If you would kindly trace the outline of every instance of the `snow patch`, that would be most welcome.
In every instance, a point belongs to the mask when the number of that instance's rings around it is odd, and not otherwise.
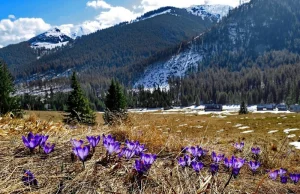
[[[272,134],[278,132],[278,130],[272,130],[267,133]]]
[[[292,128],[294,129],[286,129],[285,128],[284,133],[289,134],[289,132],[298,131],[300,130],[300,129],[296,128]]]
[[[290,145],[295,146],[295,148],[300,150],[300,142],[291,142]]]
[[[201,5],[197,6],[193,6],[188,8],[187,9],[188,12],[197,16],[202,17],[203,20],[208,17],[210,18],[214,18],[218,20],[218,21],[222,19],[223,17],[227,16],[229,12],[232,8],[231,6],[225,5]]]
[[[152,66],[145,70],[144,75],[134,84],[134,88],[136,88],[141,85],[145,87],[144,88],[149,90],[153,90],[154,86],[156,87],[158,86],[162,89],[170,90],[169,89],[168,79],[173,76],[177,77],[181,77],[185,76],[189,68],[197,68],[199,62],[202,61],[202,55],[197,52],[192,46],[192,48],[179,54],[164,62],[159,62],[152,65]]]
[[[246,134],[249,133],[253,133],[255,131],[253,130],[247,130],[249,131],[244,131],[240,133]]]

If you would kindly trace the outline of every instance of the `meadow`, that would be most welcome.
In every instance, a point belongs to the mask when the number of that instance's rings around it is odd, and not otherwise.
[[[270,173],[283,167],[287,172],[283,176],[288,177],[293,173],[300,173],[300,150],[289,143],[300,141],[300,114],[273,113],[239,115],[234,113],[228,114],[211,114],[203,115],[195,113],[158,111],[149,113],[130,113],[128,122],[115,126],[104,126],[101,114],[97,115],[97,125],[92,127],[86,126],[69,126],[60,122],[62,117],[60,112],[27,112],[25,119],[13,119],[6,117],[0,118],[0,193],[156,193],[276,193],[300,193],[299,181],[296,185],[289,178],[286,183],[282,183],[279,174],[275,181],[270,178]],[[102,134],[110,134],[125,148],[127,140],[138,141],[146,147],[146,153],[156,154],[157,158],[148,170],[141,176],[137,175],[135,168],[135,162],[140,156],[134,156],[130,158],[119,157],[117,153],[108,156],[107,150],[103,145],[103,139]],[[256,172],[252,171],[247,163],[242,166],[237,176],[232,177],[231,169],[225,167],[223,160],[217,162],[219,167],[217,172],[212,172],[211,166],[214,162],[211,153],[223,154],[227,159],[233,156],[250,161],[259,161],[260,165]],[[84,163],[84,168],[80,159],[73,155],[71,139],[83,140],[87,142],[86,136],[96,136],[101,134],[101,139],[93,154],[89,154]],[[23,144],[22,137],[29,133],[49,135],[48,141],[55,144],[54,151],[47,155],[38,147],[32,152]],[[209,152],[198,160],[203,165],[198,172],[190,166],[183,167],[177,162],[186,155],[190,155],[186,146],[199,146]],[[23,184],[24,170],[30,170],[39,184]],[[258,155],[253,155],[250,149],[254,147],[259,147],[261,151]],[[241,150],[237,150],[234,144],[244,142],[244,146]]]

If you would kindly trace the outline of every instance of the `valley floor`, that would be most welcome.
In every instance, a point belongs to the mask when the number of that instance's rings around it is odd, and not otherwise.
[[[227,114],[201,114],[191,111],[190,113],[184,112],[170,114],[165,111],[157,111],[153,112],[145,112],[129,113],[130,121],[119,126],[108,127],[103,125],[102,115],[98,114],[98,125],[94,127],[80,126],[68,126],[59,122],[62,117],[60,112],[29,112],[24,119],[20,120],[5,118],[0,118],[0,161],[1,165],[0,172],[0,193],[223,193],[300,193],[299,183],[295,185],[290,181],[286,184],[280,183],[279,177],[275,182],[269,178],[266,170],[285,168],[290,173],[300,173],[300,114],[291,114],[283,113],[277,114],[267,113],[263,114],[251,113],[247,115]],[[119,141],[123,143],[126,139],[137,140],[146,145],[147,152],[157,154],[157,159],[144,179],[140,188],[134,184],[134,174],[132,170],[135,159],[127,160],[112,156],[108,162],[103,162],[106,157],[105,149],[102,145],[102,138],[93,156],[89,157],[83,169],[80,161],[72,159],[71,155],[72,151],[71,138],[86,140],[86,135],[101,135],[104,134],[111,134]],[[230,177],[230,173],[221,165],[218,173],[213,177],[209,171],[209,165],[211,161],[211,152],[222,153],[228,158],[233,155],[253,161],[251,150],[252,146],[259,146],[262,151],[259,157],[261,166],[254,176],[250,170],[247,164],[243,166],[238,177],[229,181],[228,187],[224,188]],[[191,168],[183,168],[178,165],[177,159],[183,155],[181,151],[183,147],[198,145],[210,151],[203,159],[204,169],[198,174]],[[24,146],[22,140],[22,135],[26,136],[30,132],[49,135],[49,141],[56,144],[55,151],[47,157],[36,149],[32,155]],[[24,169],[30,170],[35,176],[39,183],[37,187],[25,186],[21,180]],[[245,142],[245,147],[241,152],[237,152],[233,146],[234,142]]]

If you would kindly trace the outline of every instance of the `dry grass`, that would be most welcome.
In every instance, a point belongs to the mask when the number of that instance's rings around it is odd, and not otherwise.
[[[263,150],[260,159],[264,165],[254,177],[246,165],[242,168],[240,176],[230,182],[224,193],[256,193],[282,193],[300,193],[299,185],[288,184],[284,185],[266,178],[264,170],[283,167],[292,172],[300,172],[300,152],[287,144],[291,141],[299,141],[300,131],[291,132],[297,136],[291,139],[287,139],[283,130],[289,128],[297,128],[300,124],[300,115],[294,114],[281,115],[269,114],[251,114],[244,116],[235,115],[222,118],[210,115],[178,114],[147,113],[130,115],[130,123],[113,127],[103,126],[100,114],[98,120],[99,125],[92,128],[83,126],[71,127],[56,122],[61,118],[56,112],[52,112],[49,117],[48,112],[35,112],[35,116],[29,116],[22,120],[15,120],[8,118],[0,119],[0,161],[1,165],[0,172],[0,193],[111,193],[221,193],[229,177],[225,169],[221,168],[217,177],[212,177],[205,169],[199,176],[190,169],[183,169],[178,167],[176,159],[180,154],[181,148],[185,146],[200,145],[211,151],[223,152],[228,157],[234,154],[251,160],[250,148],[254,145],[258,145]],[[158,158],[154,165],[151,169],[147,178],[143,182],[142,188],[130,187],[134,159],[128,161],[115,159],[106,166],[101,165],[101,161],[105,154],[103,146],[98,146],[94,155],[86,162],[85,170],[79,161],[72,161],[70,138],[85,139],[85,135],[96,135],[111,133],[120,141],[127,139],[138,140],[145,144],[149,151],[158,154]],[[37,151],[31,157],[29,151],[23,147],[21,136],[31,132],[51,135],[48,141],[56,143],[55,151],[47,157]],[[34,173],[39,183],[38,189],[24,186],[21,180],[23,169],[29,169]],[[242,153],[235,153],[232,142],[244,141],[246,145]],[[251,127],[243,130],[233,126],[238,124]],[[246,130],[254,130],[253,133],[246,134],[240,133]],[[210,161],[210,156],[203,160],[207,166]],[[279,130],[273,134],[267,134],[271,130]]]

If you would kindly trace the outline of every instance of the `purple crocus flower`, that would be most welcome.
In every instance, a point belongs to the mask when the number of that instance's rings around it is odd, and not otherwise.
[[[280,168],[278,171],[278,175],[282,176],[287,173],[287,170],[283,168]]]
[[[40,137],[41,137],[40,145],[42,148],[45,144],[49,137],[50,136],[41,135]]]
[[[278,176],[278,172],[280,171],[277,170],[272,170],[274,171],[269,171],[269,176],[272,180],[276,180],[277,176]]]
[[[33,174],[34,173],[32,173],[28,170],[24,170],[24,176],[23,174],[22,179],[23,183],[27,186],[32,185],[37,186],[38,184],[38,183]]]
[[[219,165],[217,164],[211,164],[210,167],[210,172],[213,174],[211,175],[215,175],[218,171],[219,169]]]
[[[288,180],[288,177],[286,176],[282,176],[280,177],[281,183],[286,184]]]
[[[22,137],[23,142],[26,147],[30,149],[31,152],[40,144],[41,140],[41,136],[37,134],[38,135],[35,135],[31,132],[30,132],[27,137],[27,138],[23,136]]]
[[[205,165],[201,162],[199,162],[193,161],[191,164],[192,168],[196,171],[195,172],[199,173],[200,171],[204,166]]]
[[[179,165],[183,167],[187,167],[191,165],[192,161],[191,157],[189,155],[185,155],[185,156],[178,159],[178,161]]]
[[[244,146],[244,142],[240,142],[242,143],[235,143],[234,146],[237,150],[241,151],[242,150]]]
[[[52,145],[49,143],[45,143],[43,146],[44,153],[47,154],[48,154],[54,151],[55,144],[52,144]]]
[[[250,161],[248,164],[251,170],[254,172],[260,167],[260,163],[257,161]]]
[[[203,156],[204,154],[204,152],[202,148],[198,146],[194,147],[193,146],[188,148],[187,147],[187,151],[195,157],[198,157],[199,158]]]
[[[110,135],[105,136],[104,134],[103,137],[103,144],[105,148],[109,143],[114,143],[115,142],[115,138],[114,138]]]
[[[256,155],[259,155],[261,151],[259,147],[252,147],[251,150],[252,153]]]
[[[141,160],[135,160],[134,169],[141,175],[145,173],[150,169],[151,165],[147,165]]]
[[[215,163],[219,163],[220,162],[224,159],[224,154],[218,154],[218,155],[214,152],[212,152],[212,158]]]
[[[145,162],[143,163],[147,165],[152,165],[156,159],[158,157],[154,154],[146,154],[142,153],[141,156],[141,161]]]
[[[73,149],[74,154],[79,157],[80,160],[84,163],[84,162],[86,159],[90,151],[90,147],[88,144],[87,146],[75,147]]]
[[[88,136],[86,137],[89,143],[93,149],[93,151],[98,144],[99,144],[100,140],[100,136]]]
[[[225,158],[224,160],[224,164],[228,169],[232,167],[233,161],[235,158],[233,155],[232,158]]]
[[[297,184],[299,182],[300,178],[300,174],[298,174],[292,173],[294,174],[290,174],[290,179],[295,183],[293,184]]]
[[[108,154],[112,155],[114,153],[119,153],[120,151],[120,143],[116,141],[114,142],[110,142],[112,143],[107,142],[105,147],[106,147]]]
[[[128,149],[129,149],[135,152],[136,155],[141,155],[139,154],[143,152],[147,149],[145,149],[145,145],[141,145],[139,141],[132,141],[126,140],[125,143]]]
[[[235,178],[239,173],[241,168],[244,164],[245,162],[245,160],[241,158],[240,158],[234,158],[232,162],[232,172]]]
[[[75,148],[77,147],[81,147],[83,143],[83,140],[81,140],[71,139],[72,146]]]
[[[131,159],[135,154],[135,151],[133,150],[131,150],[127,148],[123,148],[121,152],[119,153],[119,157],[123,157],[124,155],[127,159]]]

